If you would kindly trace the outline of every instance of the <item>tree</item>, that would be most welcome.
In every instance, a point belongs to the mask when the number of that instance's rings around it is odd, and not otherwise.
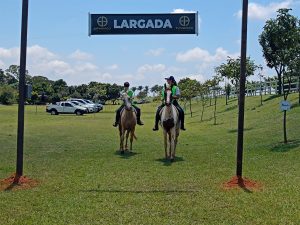
[[[19,81],[20,66],[16,65],[10,65],[8,69],[5,70],[6,74],[6,76],[7,76],[9,80],[9,84],[16,83]],[[26,83],[31,83],[31,77],[28,73],[28,70],[26,70],[25,73],[25,77]]]
[[[196,80],[188,78],[183,78],[185,79],[181,79],[178,83],[178,87],[180,88],[181,94],[181,98],[185,101],[185,105],[188,101],[189,102],[190,108],[190,112],[191,118],[193,113],[192,110],[192,106],[191,102],[194,97],[198,96],[200,88],[200,83]]]
[[[300,22],[298,18],[290,14],[289,11],[292,9],[279,9],[276,19],[271,19],[266,22],[264,29],[262,33],[259,37],[259,41],[263,49],[263,54],[266,60],[267,64],[271,68],[275,68],[278,78],[278,93],[281,94],[283,93],[284,100],[287,100],[288,96],[290,92],[292,78],[295,74],[298,69],[300,50]],[[286,110],[284,110],[283,126],[284,138],[284,143],[287,143],[286,118]]]
[[[137,89],[136,87],[132,87],[131,90],[133,91],[134,95]]]
[[[0,103],[2,104],[9,105],[14,103],[16,99],[16,94],[17,94],[15,89],[8,85],[4,85],[0,87]]]
[[[212,93],[213,91],[214,103],[214,125],[216,125],[217,124],[216,119],[217,103],[217,90],[218,92],[221,88],[218,86],[220,81],[221,81],[221,77],[217,76],[214,76],[212,80],[210,81],[211,89]]]
[[[145,94],[146,92],[146,96],[148,96],[149,88],[149,86],[145,86],[144,89]]]
[[[237,96],[239,96],[238,94],[239,90],[240,72],[240,67],[241,62],[240,57],[236,59],[229,57],[228,56],[226,64],[224,63],[217,67],[215,69],[216,74],[219,76],[228,78],[235,87],[236,88]],[[254,60],[251,60],[250,57],[247,57],[246,62],[246,77],[248,77],[254,74],[255,70],[259,67],[255,64]]]
[[[120,96],[120,91],[122,90],[122,86],[120,86],[116,84],[110,85],[111,84],[107,85],[107,99],[112,101],[112,102],[114,105],[116,101]]]
[[[231,86],[228,82],[226,85],[225,83],[225,95],[226,105],[228,105],[228,102],[230,95],[232,87]]]
[[[200,88],[199,92],[201,100],[202,106],[201,121],[201,122],[203,121],[203,117],[206,104],[207,104],[208,100],[209,87],[208,87],[207,83],[202,83],[204,84],[200,84]]]
[[[158,84],[154,85],[154,86],[150,88],[150,91],[156,96],[160,96],[163,89],[163,86],[157,85]]]
[[[147,97],[147,93],[146,90],[144,90],[140,91],[137,95],[137,98],[140,99],[145,99]]]
[[[142,91],[143,87],[144,86],[138,86],[137,90],[140,91]]]
[[[6,77],[3,70],[1,68],[0,71],[0,85],[1,85],[5,84],[6,78],[5,80]]]
[[[278,94],[282,95],[282,89],[283,75],[287,68],[289,63],[292,59],[296,58],[297,52],[295,49],[295,44],[297,43],[297,39],[299,39],[299,20],[288,12],[292,9],[289,9],[284,8],[277,11],[278,13],[276,19],[267,20],[262,32],[259,36],[259,42],[262,47],[264,57],[266,61],[268,67],[274,68],[277,74],[278,78]]]

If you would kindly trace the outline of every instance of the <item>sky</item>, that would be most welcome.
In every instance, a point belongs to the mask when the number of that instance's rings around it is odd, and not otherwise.
[[[130,82],[132,86],[163,84],[165,77],[172,75],[178,80],[187,77],[203,82],[215,75],[214,68],[222,63],[226,62],[227,57],[238,57],[240,53],[242,0],[121,0],[29,0],[28,42],[27,55],[27,69],[32,76],[40,75],[45,76],[52,80],[63,79],[70,85],[87,84],[92,81],[122,84],[126,81]],[[199,35],[106,35],[88,36],[88,13],[161,13],[184,12],[195,12],[199,12]],[[300,0],[256,0],[249,3],[248,38],[247,55],[264,67],[262,72],[264,76],[275,76],[275,71],[268,69],[265,65],[258,39],[266,20],[276,17],[276,11],[280,8],[292,8],[291,14],[300,18]],[[4,70],[12,64],[19,65],[21,17],[22,0],[0,0],[0,68]],[[252,79],[258,79],[257,73]]]

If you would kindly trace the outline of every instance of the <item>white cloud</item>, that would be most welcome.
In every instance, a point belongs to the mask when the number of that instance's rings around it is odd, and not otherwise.
[[[188,77],[192,79],[195,79],[202,82],[214,75],[214,68],[219,65],[226,60],[228,56],[235,58],[239,57],[239,53],[229,53],[228,51],[221,47],[217,48],[214,53],[210,53],[208,50],[199,48],[200,47],[195,47],[195,48],[188,50],[184,52],[181,52],[176,55],[176,60],[177,62],[186,63],[190,63],[194,68],[190,68],[189,71],[186,71],[182,74],[187,74],[185,77]],[[189,72],[192,71],[191,73]]]
[[[159,48],[157,49],[150,49],[147,53],[146,51],[146,55],[156,56],[155,57],[162,55],[161,54],[166,50],[163,48]]]
[[[206,79],[204,75],[200,74],[191,74],[193,75],[180,76],[178,79],[178,81],[182,79],[187,78],[193,79],[201,82],[205,82]]]
[[[38,45],[35,45],[27,48],[27,52],[28,58],[33,58],[39,61],[46,60],[50,60],[58,57],[53,53],[47,49],[42,47]]]
[[[229,54],[228,51],[227,51],[222,48],[221,47],[216,49],[216,51],[214,55],[210,54],[207,50],[197,47],[192,49],[191,49],[183,53],[178,53],[176,56],[176,60],[179,62],[186,62],[199,61],[207,63],[218,62],[216,61],[221,61],[227,58],[227,56],[233,56],[233,57],[237,54]]]
[[[291,7],[294,3],[294,1],[292,0],[285,0],[287,1],[278,2],[274,2],[270,3],[267,5],[263,5],[256,3],[249,3],[248,8],[248,17],[251,19],[265,20],[268,19],[275,14],[278,9],[283,8],[287,8]],[[240,18],[242,17],[242,10],[239,10],[239,12],[235,14]]]
[[[4,69],[2,68],[6,66],[5,65],[3,61],[1,59],[0,61],[0,69]]]
[[[75,60],[82,61],[90,60],[92,59],[92,55],[88,53],[83,52],[77,49],[76,51],[71,54],[70,53],[70,58]]]
[[[163,64],[158,64],[152,65],[146,64],[138,68],[137,72],[139,73],[137,74],[144,75],[146,73],[152,72],[156,72],[160,73],[166,70],[166,66]]]
[[[77,65],[76,64],[75,71],[82,72],[91,72],[99,70],[97,69],[99,68],[95,65],[89,62],[84,62],[86,63],[82,63]]]
[[[113,64],[111,65],[106,67],[106,69],[111,70],[115,70],[119,69],[119,66],[117,64]]]
[[[187,10],[179,8],[175,9],[171,12],[174,13],[195,13],[196,11],[191,10]]]
[[[0,58],[11,58],[18,57],[20,53],[20,52],[19,48],[12,48],[8,49],[0,48]]]

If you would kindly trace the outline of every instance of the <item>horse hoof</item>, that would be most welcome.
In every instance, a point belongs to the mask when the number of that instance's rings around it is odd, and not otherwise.
[[[121,150],[120,154],[121,153],[123,155],[125,153],[124,150]]]
[[[174,162],[174,158],[171,158],[170,161],[171,163]]]

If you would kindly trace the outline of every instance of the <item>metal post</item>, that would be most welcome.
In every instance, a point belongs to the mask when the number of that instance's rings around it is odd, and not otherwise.
[[[19,95],[18,118],[18,122],[17,145],[17,152],[16,173],[16,177],[19,177],[23,175],[23,155],[24,133],[24,113],[25,91],[25,84],[26,62],[27,42],[27,38],[28,16],[28,0],[23,0],[22,9],[21,42],[20,54],[20,58],[19,91]]]
[[[246,71],[246,63],[247,41],[247,29],[248,7],[248,0],[243,0],[242,26],[241,57],[240,81],[240,92],[239,105],[238,126],[237,148],[237,158],[236,175],[239,177],[243,176],[242,175],[243,151],[243,145],[244,125],[244,118],[245,96],[245,87],[246,75],[245,77]]]

